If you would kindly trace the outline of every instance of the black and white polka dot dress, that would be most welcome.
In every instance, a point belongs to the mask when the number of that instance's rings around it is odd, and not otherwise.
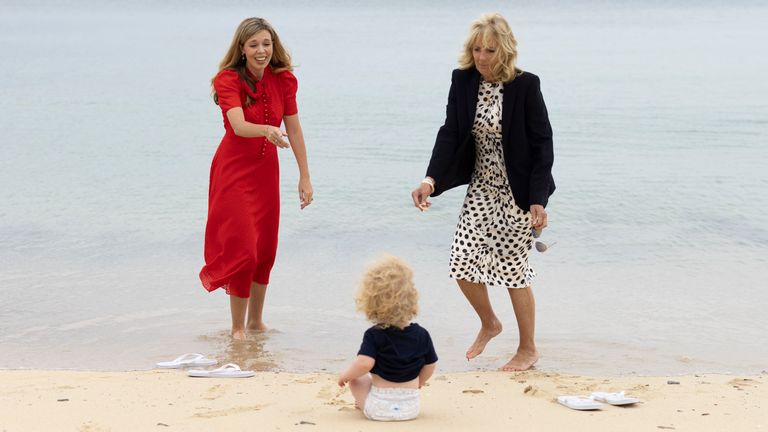
[[[462,209],[451,249],[450,274],[452,278],[499,287],[514,288],[524,288],[530,286],[536,273],[528,264],[528,254],[532,241],[530,213],[516,206],[508,180],[503,156],[501,122],[503,87],[499,82],[492,83],[482,81],[472,132],[476,145],[476,160],[473,174]]]

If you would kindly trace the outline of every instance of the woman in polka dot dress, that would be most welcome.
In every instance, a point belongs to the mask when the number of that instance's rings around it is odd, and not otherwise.
[[[435,197],[456,186],[469,184],[451,249],[450,273],[480,318],[482,327],[466,354],[468,360],[480,354],[490,340],[501,332],[502,326],[490,303],[487,286],[508,288],[520,333],[516,355],[500,369],[510,371],[528,370],[540,358],[534,341],[535,304],[531,286],[535,273],[528,263],[528,255],[532,242],[531,228],[541,230],[547,226],[546,204],[555,187],[551,172],[553,161],[552,132],[537,76],[516,68],[517,43],[506,20],[500,14],[485,14],[473,23],[460,60],[460,69],[454,70],[449,94],[445,123],[439,130],[425,179],[412,194],[414,204],[423,211],[429,207],[428,196]]]

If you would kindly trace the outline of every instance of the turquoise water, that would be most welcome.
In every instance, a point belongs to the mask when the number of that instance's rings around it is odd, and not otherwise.
[[[260,7],[241,1],[223,10],[210,1],[121,3],[73,0],[68,2],[3,2],[0,6],[0,186],[0,368],[144,369],[185,352],[202,352],[256,368],[298,371],[337,370],[355,353],[367,323],[354,309],[352,294],[365,263],[383,251],[400,255],[413,264],[421,297],[420,323],[432,332],[443,370],[491,369],[505,362],[518,342],[511,305],[504,289],[491,294],[506,329],[478,360],[468,363],[462,357],[479,324],[447,272],[448,251],[464,189],[443,194],[424,215],[412,208],[409,195],[424,173],[435,134],[442,121],[451,72],[470,21],[483,11],[502,11],[518,37],[521,67],[539,75],[555,133],[557,191],[549,203],[550,227],[543,237],[558,244],[545,254],[535,254],[538,337],[542,369],[595,374],[755,373],[767,368],[768,348],[764,341],[768,237],[767,197],[768,84],[763,77],[768,61],[761,54],[768,8],[756,2],[716,3],[580,2],[564,8],[554,3],[506,2],[286,2]],[[199,284],[210,160],[222,134],[221,114],[209,97],[209,82],[239,20],[256,14],[271,19],[298,64],[300,114],[307,141],[316,200],[306,211],[298,211],[297,174],[291,151],[281,151],[283,205],[280,244],[266,311],[270,332],[243,345],[230,344],[228,301],[223,292],[208,294]]]

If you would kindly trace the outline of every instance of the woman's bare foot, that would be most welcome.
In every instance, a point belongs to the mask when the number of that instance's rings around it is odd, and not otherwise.
[[[250,331],[263,332],[267,330],[268,330],[268,328],[264,323],[263,321],[260,321],[256,323],[248,323],[247,326],[247,330]]]
[[[245,329],[233,329],[231,334],[234,341],[235,340],[246,340],[246,334]]]
[[[537,350],[529,351],[524,351],[518,350],[514,357],[506,364],[498,369],[502,371],[523,371],[531,369],[538,360],[539,356]]]
[[[502,329],[501,321],[497,320],[493,322],[491,327],[482,326],[473,344],[469,348],[466,353],[466,358],[469,360],[476,357],[482,353],[487,343],[494,337],[501,333]]]

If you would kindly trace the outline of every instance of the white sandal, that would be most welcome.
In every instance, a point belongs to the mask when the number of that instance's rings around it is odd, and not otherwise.
[[[239,366],[233,363],[229,363],[221,367],[211,370],[200,370],[194,369],[188,370],[188,376],[193,377],[220,378],[244,378],[253,377],[256,373],[253,371],[247,371],[241,370]]]
[[[205,358],[204,355],[196,353],[188,353],[182,355],[171,361],[160,362],[156,363],[157,368],[176,369],[191,366],[211,366],[217,364],[217,360]]]

